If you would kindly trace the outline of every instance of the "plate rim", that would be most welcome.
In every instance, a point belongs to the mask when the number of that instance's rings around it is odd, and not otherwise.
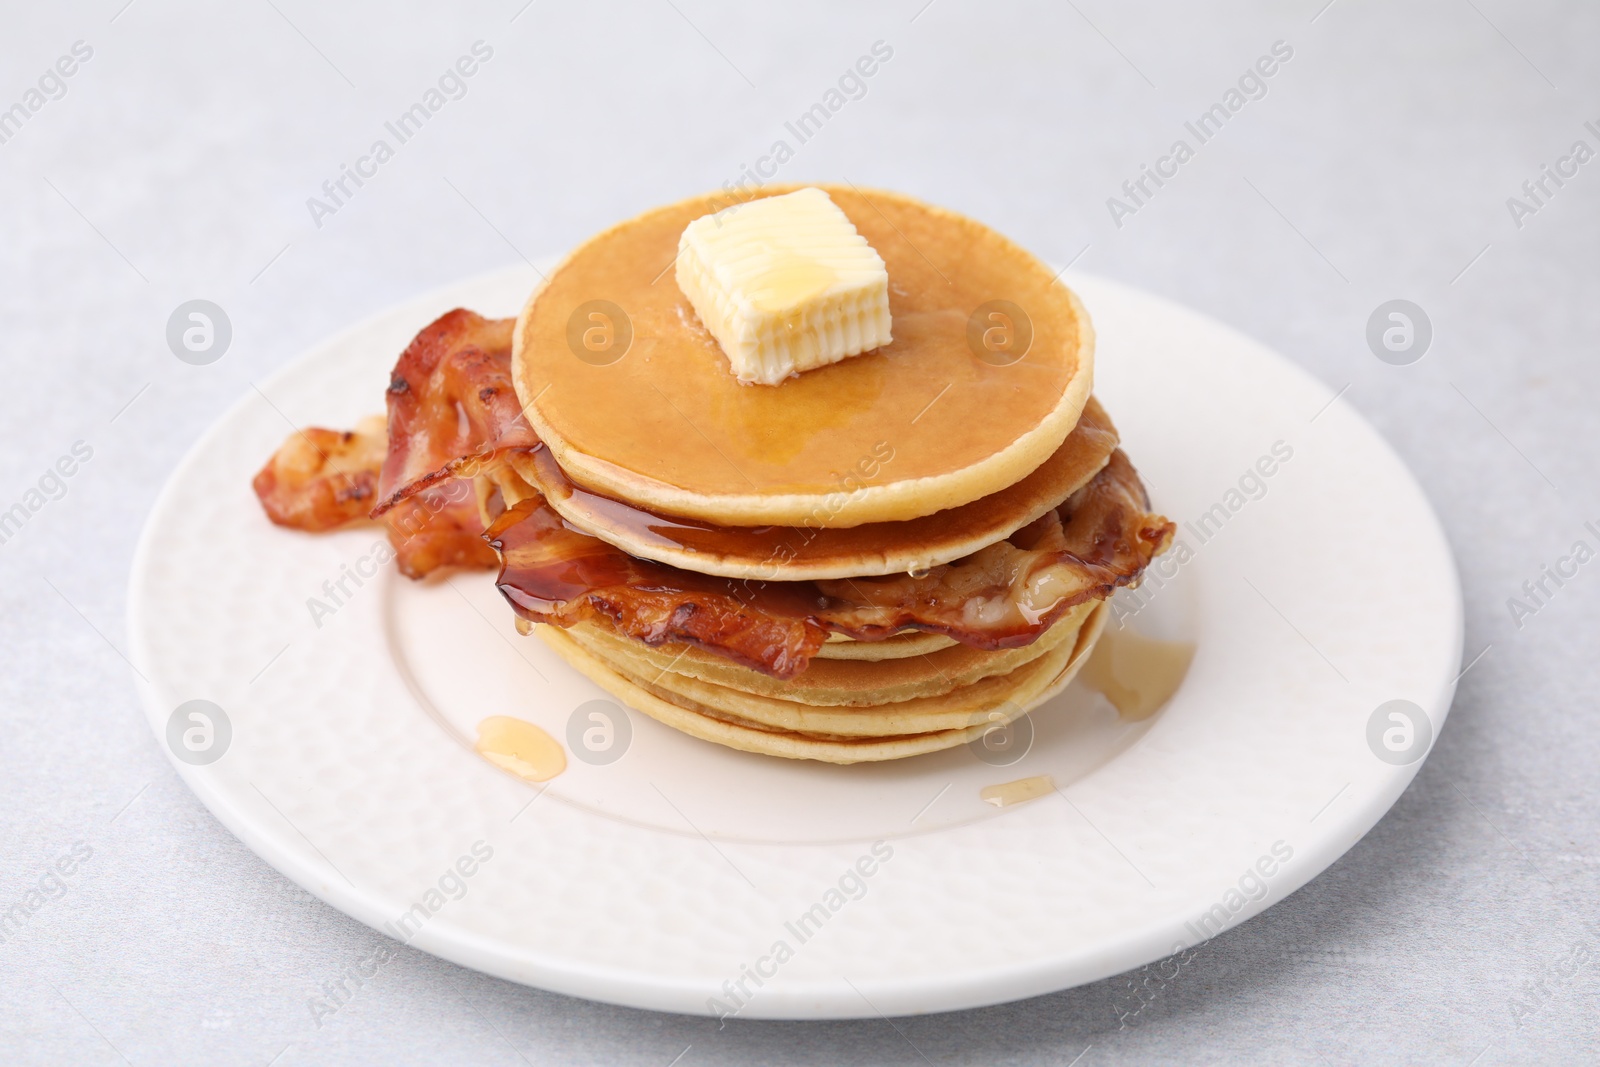
[[[780,996],[756,998],[739,1017],[777,1019],[847,1019],[971,1009],[1041,995],[1120,974],[1169,955],[1171,919],[1155,915],[1138,930],[1129,930],[1091,959],[1079,953],[963,971],[957,979],[947,974],[787,982]],[[206,448],[254,400],[247,391],[217,415],[174,466],[150,506],[131,560],[125,621],[135,688],[160,748],[184,782],[218,821],[275,870],[335,909],[382,934],[395,909],[385,906],[381,891],[341,885],[283,834],[232,800],[219,777],[178,760],[160,740],[168,709],[158,703],[157,685],[139,671],[154,660],[144,626],[158,519],[171,507],[179,484],[205,462]],[[1308,862],[1283,867],[1266,897],[1246,904],[1225,929],[1233,929],[1298,891],[1344,855],[1387,814],[1433,752],[1450,712],[1464,649],[1464,597],[1453,547],[1428,494],[1390,442],[1352,406],[1347,414],[1380,450],[1424,510],[1434,545],[1450,574],[1449,603],[1438,605],[1438,620],[1451,628],[1452,664],[1437,692],[1424,705],[1434,732],[1427,752],[1410,764],[1392,768],[1361,805],[1334,818],[1307,847]],[[650,1010],[707,1016],[697,1005],[706,988],[698,979],[639,973],[618,965],[587,961],[529,946],[512,946],[486,933],[434,922],[403,943],[462,966],[515,982],[593,1000]],[[445,305],[464,294],[526,274],[529,265],[514,263],[402,299],[315,341],[261,381],[268,388],[295,377],[321,353],[428,305]],[[1203,321],[1230,341],[1261,352],[1302,383],[1327,388],[1318,378],[1268,345],[1199,310],[1116,279],[1074,271],[1071,276]],[[880,1012],[875,1004],[910,1001],[933,1005]],[[774,843],[757,847],[811,849],[818,845]],[[1096,777],[1116,762],[1115,758],[1086,777]]]

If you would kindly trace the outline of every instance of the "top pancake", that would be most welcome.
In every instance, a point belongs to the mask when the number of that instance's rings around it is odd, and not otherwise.
[[[1078,299],[1033,255],[973,220],[892,193],[823,187],[888,265],[894,341],[887,347],[768,386],[741,384],[671,277],[679,237],[687,223],[727,204],[710,196],[650,211],[600,234],[575,251],[528,300],[514,332],[513,377],[527,417],[569,478],[587,489],[661,513],[732,526],[784,525],[829,528],[917,518],[988,496],[1026,477],[1057,450],[1077,421],[1092,384],[1093,329]],[[979,338],[999,321],[976,314],[992,301],[1008,301],[1016,338],[1031,330],[1031,342],[1022,354],[986,351]],[[585,350],[580,339],[591,325],[611,330],[611,349]],[[793,190],[786,186],[763,189],[761,197]]]

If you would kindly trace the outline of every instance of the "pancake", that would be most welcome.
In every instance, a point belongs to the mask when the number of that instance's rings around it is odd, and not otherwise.
[[[955,640],[941,634],[911,631],[878,641],[860,641],[843,634],[831,633],[816,655],[817,659],[848,660],[873,662],[923,655],[958,644]]]
[[[508,460],[518,476],[542,491],[551,506],[571,525],[637,556],[705,574],[764,580],[812,580],[884,575],[934,567],[967,556],[1031,523],[1092,479],[1105,465],[1118,443],[1115,427],[1098,402],[1091,395],[1078,422],[1061,446],[1040,466],[1019,482],[978,500],[921,518],[837,528],[719,526],[694,520],[670,518],[579,488],[565,475],[548,449],[514,453]]]
[[[642,678],[717,708],[722,705],[674,682],[676,677],[774,700],[811,706],[866,707],[943,695],[985,679],[1010,672],[1056,648],[1073,637],[1097,601],[1079,605],[1031,644],[991,652],[959,644],[927,654],[877,662],[842,660],[814,661],[807,670],[788,680],[780,680],[688,645],[670,644],[651,646],[590,623],[573,627],[567,632],[584,648],[630,676]]]
[[[1015,699],[982,716],[980,721],[964,727],[889,737],[845,737],[777,729],[718,713],[680,697],[668,699],[632,682],[577,645],[566,633],[548,626],[537,627],[542,637],[574,667],[621,702],[689,735],[743,751],[784,758],[809,759],[838,764],[899,759],[949,748],[981,738],[988,730],[1018,717],[1065,689],[1086,660],[1103,628],[1108,612],[1103,604],[1084,622],[1066,662],[1057,673],[1029,694],[1019,691]]]
[[[661,514],[730,526],[847,527],[920,518],[990,496],[1025,478],[1055,453],[1078,421],[1091,389],[1094,334],[1083,306],[1043,263],[1009,240],[977,222],[896,194],[825,185],[825,190],[887,264],[894,340],[889,345],[771,386],[742,385],[670,276],[684,226],[724,205],[712,197],[695,198],[646,213],[598,235],[577,250],[530,296],[513,333],[513,382],[527,419],[567,476],[583,488]],[[974,341],[992,321],[976,313],[997,300],[1021,310],[1014,337],[1031,339],[1016,357],[996,358]],[[576,340],[591,321],[609,327],[614,348],[579,358]],[[770,187],[755,195],[785,193],[796,187]]]
[[[1032,692],[1056,676],[1073,651],[1071,642],[1066,647],[1051,649],[1001,675],[992,676],[942,694],[857,707],[817,705],[752,694],[668,672],[635,673],[630,662],[610,656],[610,650],[585,649],[623,677],[662,698],[674,701],[686,700],[713,713],[777,729],[840,737],[885,737],[924,733],[963,727],[1002,707],[1019,692]]]

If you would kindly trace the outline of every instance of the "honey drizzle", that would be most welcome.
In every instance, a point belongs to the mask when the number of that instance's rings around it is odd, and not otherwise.
[[[1139,721],[1150,717],[1168,702],[1186,677],[1195,652],[1195,644],[1188,642],[1169,642],[1146,637],[1131,630],[1108,630],[1097,644],[1080,677],[1087,686],[1105,696],[1126,720]]]
[[[998,784],[994,784],[982,787],[979,792],[980,799],[997,807],[1007,807],[1026,802],[1048,794],[1054,790],[1053,779],[1048,775],[1038,775]]]
[[[523,720],[507,716],[490,716],[480,721],[475,751],[496,766],[529,782],[545,782],[565,771],[567,763],[565,752],[560,743],[542,728]]]

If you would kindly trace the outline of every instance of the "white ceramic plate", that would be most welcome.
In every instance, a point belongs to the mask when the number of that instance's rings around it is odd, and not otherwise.
[[[766,759],[700,742],[620,710],[610,764],[580,760],[541,790],[493,768],[470,751],[476,721],[492,713],[526,717],[560,739],[588,727],[602,693],[533,639],[519,638],[487,572],[416,584],[373,564],[377,527],[312,537],[269,525],[248,484],[294,424],[343,427],[381,408],[389,368],[414,331],[451,306],[513,315],[534,279],[521,267],[414,300],[321,345],[246,396],[202,439],[175,472],[151,515],[133,565],[129,628],[151,726],[176,755],[182,776],[219,819],[276,869],[343,912],[431,953],[507,979],[594,999],[668,1011],[790,1018],[857,1017],[957,1009],[1044,993],[1137,967],[1254,915],[1321,872],[1375,824],[1409,782],[1447,713],[1460,660],[1462,606],[1450,550],[1418,485],[1375,432],[1325,386],[1238,333],[1157,298],[1089,276],[1073,279],[1100,333],[1096,384],[1159,508],[1180,523],[1180,546],[1119,609],[1124,625],[1199,645],[1186,683],[1156,718],[1132,725],[1079,685],[1034,713],[1036,740],[1021,762],[998,768],[964,749],[888,764],[839,767]],[[1049,773],[1060,791],[1003,811],[979,802],[982,785]],[[222,708],[206,749],[205,724],[174,712],[193,699]],[[1390,700],[1412,701],[1413,720],[1377,713]]]

